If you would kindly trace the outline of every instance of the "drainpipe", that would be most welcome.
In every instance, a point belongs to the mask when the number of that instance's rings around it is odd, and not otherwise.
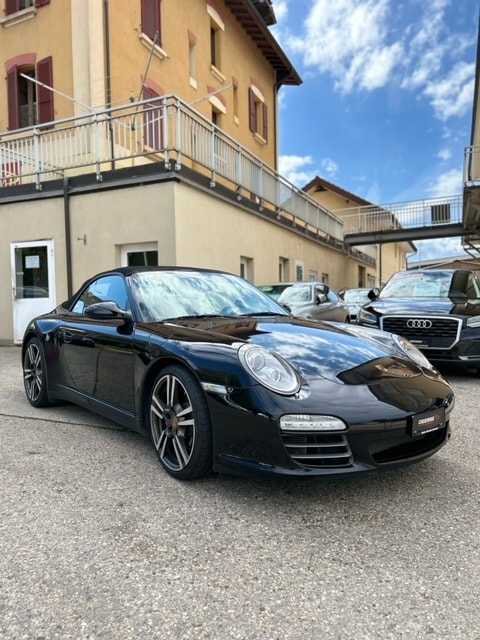
[[[71,236],[70,213],[69,181],[68,178],[64,178],[63,183],[64,218],[65,238],[66,260],[67,291],[67,297],[70,298],[73,294],[72,271],[72,255]]]
[[[106,102],[106,108],[110,109],[112,105],[112,94],[111,71],[110,33],[109,8],[109,0],[104,0],[103,5],[104,42],[105,50],[105,80]],[[115,169],[114,140],[112,129],[112,123],[110,118],[109,121],[109,127],[112,135],[110,135],[111,155],[111,170]]]

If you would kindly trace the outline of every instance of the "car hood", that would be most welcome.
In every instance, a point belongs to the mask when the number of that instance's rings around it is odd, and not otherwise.
[[[367,310],[379,315],[406,315],[410,314],[415,315],[431,315],[464,314],[467,306],[464,302],[456,304],[451,299],[433,299],[429,298],[428,300],[389,299],[385,300],[378,299],[364,306]]]
[[[388,333],[347,324],[309,321],[305,319],[289,316],[259,318],[253,317],[231,319],[221,318],[196,319],[169,325],[171,332],[168,338],[186,343],[193,343],[190,348],[194,350],[196,344],[202,349],[212,343],[229,345],[246,342],[258,345],[276,352],[288,361],[308,379],[325,378],[338,382],[346,371],[357,370],[371,361],[384,358],[383,371],[388,370],[387,360],[391,361],[392,371],[401,369],[399,361],[404,360],[402,376],[420,375],[420,370],[400,349]]]

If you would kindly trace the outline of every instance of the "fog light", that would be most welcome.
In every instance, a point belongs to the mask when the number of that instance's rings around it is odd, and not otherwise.
[[[295,414],[291,415],[285,415],[280,418],[280,428],[284,431],[343,431],[347,429],[347,425],[340,419],[334,416],[324,415],[316,415]]]

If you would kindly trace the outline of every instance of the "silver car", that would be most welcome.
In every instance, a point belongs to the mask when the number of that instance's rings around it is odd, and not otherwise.
[[[328,320],[349,323],[349,311],[347,306],[335,291],[326,284],[319,282],[304,282],[293,284],[284,289],[278,298],[277,303],[287,307],[293,315],[300,316],[315,320]]]

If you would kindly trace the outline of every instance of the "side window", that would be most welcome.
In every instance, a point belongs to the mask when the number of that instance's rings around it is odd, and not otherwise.
[[[121,309],[125,310],[129,309],[127,291],[124,279],[120,276],[113,275],[100,278],[91,283],[83,292],[75,304],[72,310],[75,313],[82,314],[87,306],[98,302],[109,301],[116,302]]]
[[[54,121],[54,94],[48,87],[53,87],[53,70],[52,57],[48,57],[39,61],[36,66],[21,66],[13,65],[7,72],[8,109],[9,129],[13,130]]]

